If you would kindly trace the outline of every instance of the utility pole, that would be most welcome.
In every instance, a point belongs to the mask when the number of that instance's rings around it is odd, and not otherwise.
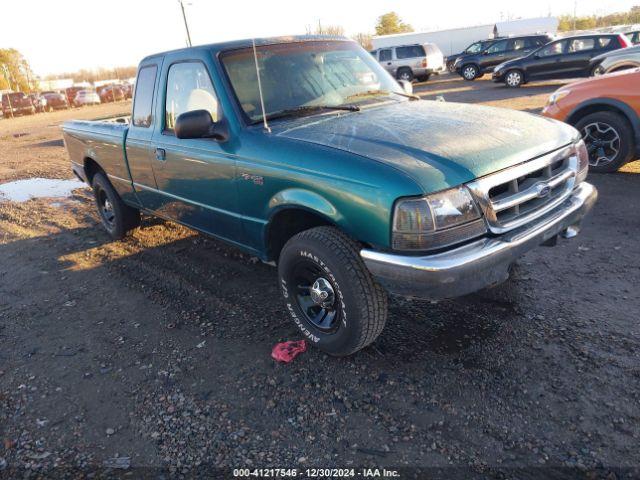
[[[182,0],[178,0],[180,4],[183,18],[186,31],[187,35],[188,45],[190,48],[192,45],[192,43],[189,29],[184,6],[184,1]]]
[[[574,5],[573,24],[573,30],[575,33],[576,28],[577,14],[577,0],[574,0]]]

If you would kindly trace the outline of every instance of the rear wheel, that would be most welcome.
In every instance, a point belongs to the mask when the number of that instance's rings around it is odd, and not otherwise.
[[[472,81],[476,79],[477,78],[479,74],[479,70],[477,66],[470,64],[471,65],[467,65],[463,66],[462,71],[462,75],[464,79],[468,81]]]
[[[96,205],[100,219],[104,227],[112,238],[116,240],[124,238],[130,230],[132,230],[140,225],[140,211],[125,204],[113,187],[104,173],[99,172],[95,174],[92,183]]]
[[[412,81],[414,77],[413,73],[411,69],[407,67],[404,67],[397,70],[397,79],[399,80],[403,80],[411,82]]]
[[[575,126],[581,133],[589,153],[589,163],[591,172],[608,173],[617,171],[621,166],[631,160],[634,151],[633,134],[631,127],[624,117],[614,112],[604,111],[587,115],[578,121]]]
[[[360,256],[358,244],[337,229],[323,226],[304,231],[291,238],[284,247],[281,253],[278,266],[279,278],[287,310],[298,327],[311,343],[328,354],[336,356],[349,355],[371,344],[378,336],[385,325],[387,314],[387,296],[383,289],[374,280]]]

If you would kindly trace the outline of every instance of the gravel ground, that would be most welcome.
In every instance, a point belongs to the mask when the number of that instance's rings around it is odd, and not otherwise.
[[[590,176],[600,191],[600,200],[578,238],[528,253],[516,267],[513,278],[502,287],[453,301],[434,303],[393,298],[388,326],[372,346],[349,358],[335,359],[311,349],[288,365],[276,364],[269,356],[275,342],[300,338],[281,303],[274,269],[228,246],[169,222],[146,218],[141,229],[123,242],[110,242],[99,226],[88,190],[80,189],[65,200],[38,199],[22,203],[0,202],[0,477],[82,477],[90,471],[133,478],[165,471],[177,475],[209,474],[217,478],[231,478],[230,468],[384,467],[401,469],[401,478],[639,478],[640,300],[634,292],[640,281],[640,188],[640,161],[614,175]],[[127,111],[124,103],[0,121],[0,183],[29,177],[70,178],[70,173],[58,126],[65,118],[92,118]],[[485,80],[468,83],[448,77],[415,87],[419,95],[538,111],[557,83],[545,83],[510,91]]]

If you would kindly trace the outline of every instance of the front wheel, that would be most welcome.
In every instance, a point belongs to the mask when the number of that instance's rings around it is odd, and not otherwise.
[[[468,81],[472,81],[474,80],[478,77],[479,73],[479,68],[474,65],[467,65],[462,68],[462,75],[464,79]]]
[[[520,87],[523,83],[524,80],[522,72],[518,70],[511,70],[505,73],[505,83],[507,87],[514,88]]]
[[[139,210],[125,204],[113,187],[104,173],[99,172],[94,175],[92,184],[96,205],[102,224],[110,236],[115,240],[119,240],[125,237],[129,231],[139,226],[141,218]]]
[[[345,356],[353,353],[372,343],[383,330],[387,315],[387,296],[381,286],[375,282],[360,256],[358,244],[334,227],[317,227],[297,234],[288,241],[281,252],[278,267],[279,277],[286,307],[296,325],[311,343],[328,354],[336,356]]]
[[[628,122],[619,114],[607,111],[603,111],[590,114],[580,119],[575,126],[581,133],[589,154],[590,171],[601,173],[609,173],[617,171],[620,167],[629,161],[634,153],[633,132]]]

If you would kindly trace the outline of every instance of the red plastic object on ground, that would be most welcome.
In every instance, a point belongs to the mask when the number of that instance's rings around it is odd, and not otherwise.
[[[299,341],[288,341],[276,344],[273,349],[271,355],[275,360],[280,361],[286,363],[290,363],[297,355],[306,351],[306,343],[304,339]]]

